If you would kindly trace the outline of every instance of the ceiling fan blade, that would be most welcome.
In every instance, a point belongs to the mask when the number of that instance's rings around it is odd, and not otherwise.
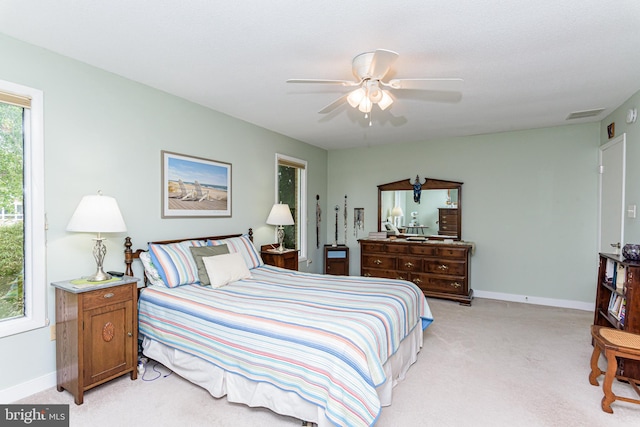
[[[346,94],[329,104],[319,111],[320,114],[325,114],[330,112],[337,108],[346,102],[347,98],[349,94]]]
[[[420,90],[443,91],[460,91],[464,80],[459,78],[425,78],[423,79],[393,79],[386,83],[380,82],[385,86],[389,87],[392,89],[407,89]]]
[[[396,60],[398,56],[397,53],[389,50],[381,49],[377,49],[374,54],[369,69],[368,75],[373,79],[382,79],[386,74],[391,66]]]
[[[290,83],[300,83],[323,84],[338,84],[344,86],[356,86],[360,84],[360,82],[351,81],[345,80],[339,80],[317,79],[289,79],[285,82]]]

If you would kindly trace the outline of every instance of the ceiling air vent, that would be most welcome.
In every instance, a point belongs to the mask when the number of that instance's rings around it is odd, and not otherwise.
[[[579,119],[583,118],[594,117],[598,115],[606,109],[604,108],[600,108],[596,109],[579,111],[576,111],[571,113],[567,116],[566,120]]]

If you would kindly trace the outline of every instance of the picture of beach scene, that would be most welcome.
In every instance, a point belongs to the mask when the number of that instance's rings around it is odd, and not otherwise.
[[[173,153],[163,151],[163,216],[231,216],[231,164]]]

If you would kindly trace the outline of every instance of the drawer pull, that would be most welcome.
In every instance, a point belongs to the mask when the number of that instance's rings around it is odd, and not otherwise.
[[[372,262],[377,265],[383,264],[381,263],[383,262],[379,259],[377,259]]]
[[[407,268],[411,268],[414,267],[414,264],[410,262],[406,262],[408,263],[405,263],[405,265]]]
[[[105,298],[112,298],[114,295],[114,293],[108,293],[103,296]]]
[[[452,284],[451,282],[451,286],[457,289],[458,287],[459,289],[462,285],[461,284],[457,282],[453,282]]]
[[[129,332],[127,333],[128,337],[132,337],[133,333],[132,335],[132,332]]]
[[[416,278],[412,280],[416,285],[420,285],[418,284],[422,283],[422,280],[420,278]]]
[[[362,276],[367,277],[371,277],[371,273],[367,273],[369,272],[366,273]]]
[[[443,265],[438,266],[438,269],[441,270],[448,270],[449,267],[448,266],[443,264]]]

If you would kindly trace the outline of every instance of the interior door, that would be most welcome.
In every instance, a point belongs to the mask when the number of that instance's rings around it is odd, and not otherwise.
[[[625,164],[626,142],[625,133],[604,145],[600,149],[600,174],[599,229],[599,252],[612,253],[620,253],[620,248],[624,240],[624,216],[625,194]]]

